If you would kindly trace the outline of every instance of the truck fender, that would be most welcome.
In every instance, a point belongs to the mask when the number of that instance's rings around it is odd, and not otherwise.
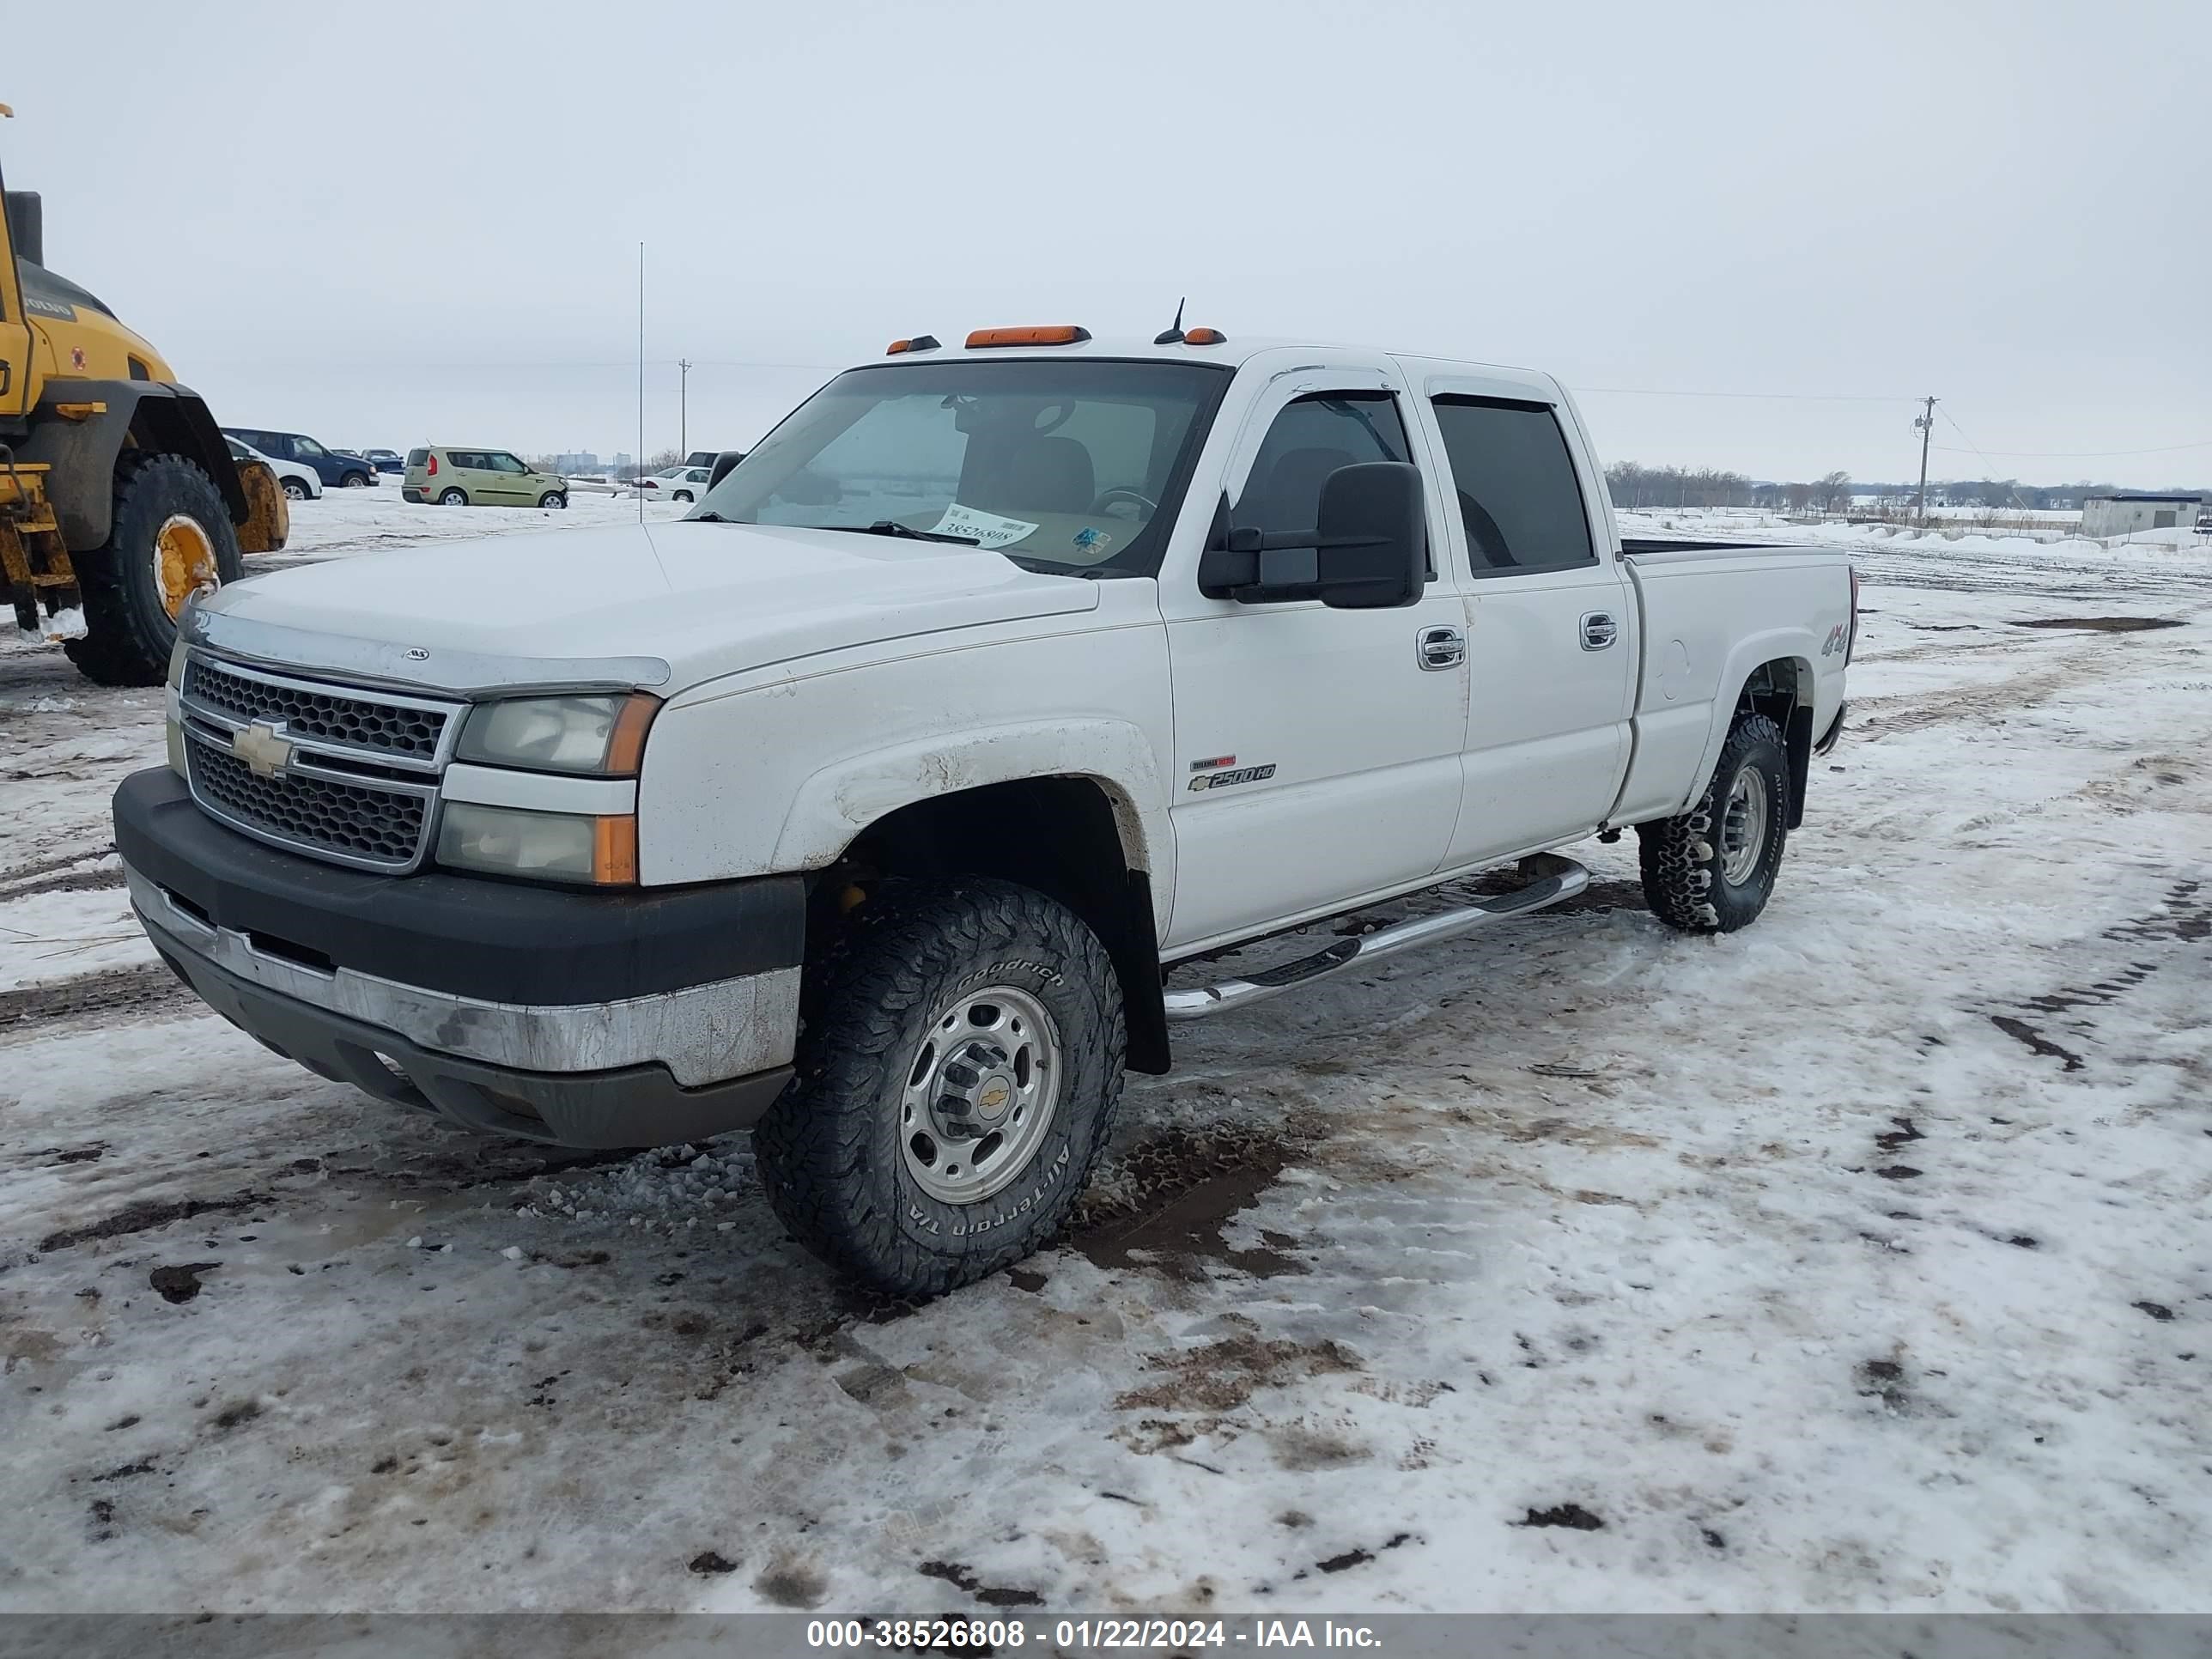
[[[221,432],[205,403],[186,387],[153,381],[74,380],[47,381],[45,399],[24,439],[14,447],[18,461],[47,463],[46,489],[57,514],[64,544],[72,554],[104,547],[111,538],[116,465],[126,441],[146,449],[182,455],[201,466],[222,493],[234,525],[246,525],[252,514],[251,506]],[[106,405],[78,419],[61,417],[50,406],[56,404]]]
[[[1761,631],[1738,642],[1728,659],[1720,677],[1713,704],[1714,718],[1697,771],[1683,805],[1699,799],[1709,786],[1735,716],[1738,699],[1757,670],[1768,661],[1794,659],[1802,685],[1810,690],[1821,640],[1811,628],[1790,625]]]
[[[841,758],[811,775],[795,793],[780,832],[773,867],[782,870],[814,869],[830,864],[870,825],[897,809],[927,799],[989,785],[1044,777],[1081,776],[1097,781],[1111,802],[1127,867],[1150,874],[1156,914],[1172,890],[1172,849],[1152,747],[1141,729],[1127,721],[1102,720],[1013,722],[935,736]]]

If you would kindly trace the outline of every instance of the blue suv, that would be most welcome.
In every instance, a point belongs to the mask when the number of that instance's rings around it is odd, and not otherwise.
[[[223,428],[225,434],[273,459],[292,460],[313,471],[325,487],[365,488],[379,482],[375,465],[359,456],[331,451],[305,434],[254,428]]]

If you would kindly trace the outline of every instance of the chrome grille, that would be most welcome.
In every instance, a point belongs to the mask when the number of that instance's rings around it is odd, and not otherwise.
[[[213,805],[220,815],[298,849],[338,855],[346,861],[397,871],[412,868],[420,853],[432,798],[426,795],[398,793],[370,785],[345,783],[295,770],[264,778],[195,731],[188,750],[191,787],[204,805]]]
[[[196,801],[207,814],[255,838],[329,861],[386,873],[406,873],[421,866],[429,851],[440,776],[457,740],[465,704],[306,681],[191,653],[177,696],[186,740],[188,780]]]
[[[429,762],[436,760],[451,714],[445,709],[428,703],[346,695],[307,684],[234,672],[195,658],[188,663],[184,685],[185,699],[230,715],[242,725],[259,721],[279,726],[292,736],[322,739],[349,748]]]

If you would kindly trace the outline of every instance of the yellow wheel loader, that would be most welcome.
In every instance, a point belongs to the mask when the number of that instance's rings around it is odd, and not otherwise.
[[[287,501],[270,468],[258,461],[235,462],[205,402],[174,380],[167,362],[92,295],[44,267],[40,198],[0,188],[6,210],[0,222],[0,571],[21,629],[67,636],[64,649],[85,676],[106,685],[162,684],[181,609],[194,593],[241,576],[241,555],[281,549],[289,531]],[[69,626],[71,610],[82,610],[82,630]]]

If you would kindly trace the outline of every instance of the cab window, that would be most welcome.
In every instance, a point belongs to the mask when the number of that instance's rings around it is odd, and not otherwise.
[[[1468,397],[1443,397],[1434,401],[1475,577],[1570,569],[1597,563],[1583,498],[1565,439],[1553,410],[1547,404]]]
[[[1316,526],[1322,490],[1328,476],[1340,468],[1369,462],[1408,462],[1411,453],[1395,395],[1386,391],[1314,393],[1294,400],[1276,416],[1255,456],[1232,515],[1237,526],[1274,532],[1310,530]],[[1426,573],[1431,580],[1436,574],[1432,551]]]
[[[1272,531],[1305,530],[1315,526],[1322,485],[1329,474],[1343,466],[1377,461],[1407,461],[1408,444],[1393,394],[1382,392],[1316,393],[1297,399],[1278,413],[1257,453],[1236,510],[1237,523]]]

